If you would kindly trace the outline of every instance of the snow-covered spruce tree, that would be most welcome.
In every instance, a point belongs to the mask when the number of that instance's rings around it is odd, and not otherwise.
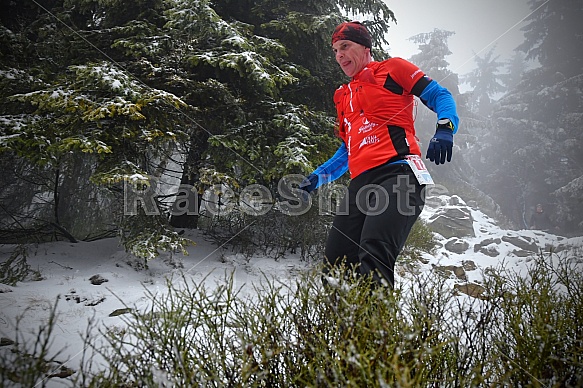
[[[527,72],[517,86],[501,99],[493,114],[496,119],[490,130],[483,133],[482,149],[479,156],[482,163],[476,167],[485,174],[481,187],[495,198],[505,213],[511,216],[517,227],[524,227],[536,203],[547,204],[546,209],[565,232],[580,232],[583,227],[583,210],[580,193],[583,179],[583,157],[580,151],[582,142],[583,108],[582,88],[583,84],[583,27],[579,21],[583,15],[583,11],[577,2],[562,0],[554,2],[530,1],[532,13],[525,29],[525,42],[517,48],[527,53],[527,59],[538,60],[540,67]]]
[[[212,136],[210,140],[212,147],[209,151],[215,169],[231,175],[243,184],[260,183],[272,186],[286,173],[310,173],[316,164],[326,159],[337,145],[333,137],[333,106],[331,97],[334,90],[342,80],[341,74],[330,53],[330,34],[336,24],[342,20],[341,7],[359,13],[374,14],[379,23],[375,27],[380,34],[388,29],[387,21],[379,18],[393,16],[386,6],[379,1],[357,2],[326,1],[317,3],[304,1],[289,2],[259,1],[250,2],[218,1],[214,7],[220,20],[237,20],[230,28],[219,30],[214,40],[222,44],[211,51],[205,46],[191,52],[188,59],[198,74],[212,74],[224,69],[215,79],[226,84],[237,96],[229,110],[238,109],[244,116],[226,123],[224,132]]]
[[[40,203],[39,198],[50,208],[50,212],[40,209],[23,221],[17,209],[3,209],[20,226],[29,227],[30,223],[39,222],[54,225],[71,239],[96,236],[92,229],[114,221],[127,248],[138,256],[149,258],[157,254],[157,249],[178,249],[186,242],[165,226],[165,215],[160,213],[145,217],[142,208],[124,215],[122,182],[145,184],[165,160],[177,139],[186,138],[185,113],[190,108],[174,94],[147,85],[126,68],[130,66],[121,59],[131,60],[114,44],[128,34],[153,36],[157,26],[145,20],[158,8],[154,2],[135,3],[130,14],[126,13],[121,3],[110,4],[109,8],[101,2],[53,2],[50,9],[39,7],[30,14],[23,11],[22,18],[31,17],[30,23],[14,24],[11,31],[5,27],[3,37],[13,43],[5,50],[13,55],[3,57],[3,82],[9,82],[12,73],[24,74],[19,86],[5,95],[1,129],[3,158],[16,158],[16,165],[22,168],[16,175],[27,177],[34,173],[31,186],[19,180],[3,193],[33,193],[33,204]],[[115,196],[107,200],[104,191],[88,185],[89,178]],[[17,6],[10,6],[9,12],[18,14]],[[155,38],[151,38],[149,47],[156,49]],[[74,223],[85,222],[85,228],[80,228]],[[94,215],[105,215],[101,220]]]
[[[27,3],[21,7],[13,3],[2,3],[0,37],[2,41],[0,60],[0,97],[1,130],[0,157],[2,161],[2,183],[0,193],[2,199],[1,218],[2,240],[7,241],[20,241],[24,238],[43,239],[42,233],[55,227],[74,241],[76,239],[66,230],[71,228],[63,219],[64,215],[60,210],[59,202],[61,189],[68,184],[68,175],[47,156],[50,151],[42,155],[45,148],[42,142],[49,143],[58,133],[37,136],[38,143],[27,150],[22,136],[26,131],[29,123],[38,120],[34,107],[15,100],[9,97],[19,94],[51,88],[50,84],[69,57],[74,55],[70,49],[70,42],[59,37],[57,24],[37,5]]]
[[[40,194],[53,211],[39,217],[58,225],[65,219],[79,219],[71,212],[76,206],[64,206],[58,200],[64,177],[76,178],[70,186],[91,180],[112,193],[120,194],[121,182],[136,181],[153,186],[152,177],[177,176],[170,166],[178,163],[178,178],[184,183],[202,188],[199,170],[215,172],[241,185],[252,182],[271,183],[287,172],[307,172],[317,163],[326,159],[336,146],[332,133],[331,92],[343,77],[328,53],[330,33],[345,12],[367,15],[376,38],[381,40],[393,15],[382,1],[298,2],[282,4],[278,2],[230,2],[141,0],[130,4],[92,0],[66,0],[20,7],[13,3],[3,5],[1,39],[10,44],[3,48],[0,64],[4,83],[10,83],[16,73],[20,81],[14,86],[3,90],[2,149],[3,166],[16,157],[15,164],[23,170],[36,169],[35,178],[44,181],[26,188],[21,179],[10,192]],[[133,250],[141,256],[151,257],[160,245],[175,247],[176,236],[166,227],[167,208],[158,217],[121,216],[115,221],[130,249],[148,235],[148,242]],[[92,207],[102,214],[121,210],[123,204],[119,195],[108,208],[94,201],[77,201],[78,207]],[[158,205],[163,197],[157,192],[153,199]],[[73,171],[71,167],[84,167],[84,172]],[[14,213],[10,208],[7,217],[13,218]]]
[[[193,158],[186,165],[183,183],[199,183],[198,188],[229,182],[235,191],[254,183],[264,185],[277,197],[277,183],[282,177],[291,173],[308,174],[319,163],[327,159],[339,144],[333,135],[334,115],[332,100],[333,91],[344,79],[330,52],[330,35],[336,24],[343,20],[341,9],[349,9],[357,13],[372,15],[370,19],[379,22],[372,27],[380,41],[388,27],[387,23],[392,14],[383,2],[345,2],[327,1],[315,3],[303,1],[291,2],[257,1],[253,2],[221,1],[211,3],[183,1],[172,13],[170,25],[177,34],[188,34],[198,45],[185,52],[185,59],[190,67],[189,72],[201,83],[212,82],[211,86],[220,85],[228,94],[228,101],[216,107],[222,114],[223,121],[214,126],[206,126],[210,147],[202,152],[192,152],[194,145],[188,148],[189,152],[202,158]],[[185,226],[192,223],[177,218],[176,226]],[[215,96],[216,92],[210,89],[200,97]],[[217,28],[210,28],[209,24],[221,22]]]
[[[457,101],[460,95],[459,90],[459,82],[458,75],[449,69],[449,63],[446,58],[451,54],[448,43],[448,40],[455,32],[438,29],[432,31],[418,34],[408,39],[417,44],[419,52],[410,57],[409,60],[420,68],[423,72],[449,90]],[[427,142],[433,135],[435,131],[435,117],[434,113],[430,111],[417,99],[417,106],[414,111],[415,117],[415,125],[418,136],[422,142]]]
[[[448,88],[454,97],[459,95],[459,82],[458,75],[449,69],[449,63],[446,58],[451,52],[448,45],[448,39],[456,33],[449,31],[435,28],[433,31],[418,34],[409,38],[413,42],[418,44],[419,53],[415,54],[409,59],[423,70],[423,71],[445,87]]]
[[[493,199],[480,187],[481,177],[479,171],[475,168],[477,160],[475,151],[479,147],[483,132],[490,130],[492,118],[490,116],[494,102],[492,98],[507,89],[501,84],[502,76],[499,72],[499,68],[504,64],[493,56],[494,47],[482,56],[474,53],[474,59],[476,63],[476,68],[463,76],[463,82],[470,85],[473,89],[465,94],[465,117],[463,117],[463,128],[458,144],[463,144],[460,154],[465,163],[462,169],[465,180],[469,189],[463,192],[466,198],[473,198],[477,200],[482,210],[502,223],[507,224],[507,219]]]
[[[527,69],[527,63],[525,59],[525,54],[520,51],[515,51],[511,58],[505,63],[506,72],[500,76],[503,83],[508,93],[512,92],[518,85],[521,81]]]
[[[492,108],[492,98],[498,93],[505,91],[505,87],[501,82],[501,76],[499,70],[503,63],[498,60],[499,56],[493,57],[494,46],[482,57],[474,53],[474,60],[476,63],[476,68],[463,77],[463,82],[469,84],[472,88],[472,110],[480,116],[488,116]]]
[[[19,106],[8,102],[7,97],[14,94],[28,91],[32,88],[42,87],[42,82],[36,77],[34,72],[22,65],[25,61],[27,50],[27,41],[24,36],[16,32],[19,25],[31,23],[33,13],[28,6],[23,6],[29,18],[17,18],[14,13],[4,9],[0,13],[0,120],[1,126],[8,125],[9,122],[17,129],[24,120],[25,116]],[[31,220],[35,215],[35,211],[28,211],[35,196],[40,187],[36,190],[19,190],[17,182],[30,181],[39,177],[39,172],[20,160],[12,152],[0,152],[0,214],[1,240],[16,242],[30,233],[31,225],[26,224],[25,219]],[[46,189],[53,186],[48,179],[38,183]],[[2,130],[0,140],[4,139],[5,134]]]
[[[472,110],[472,92],[460,93],[459,88],[459,76],[449,68],[450,65],[446,57],[451,54],[449,47],[448,40],[455,33],[445,30],[435,29],[432,31],[415,35],[409,39],[418,44],[418,52],[408,59],[417,65],[430,77],[449,89],[456,101],[458,114],[460,118],[460,127],[454,139],[454,153],[451,164],[446,168],[441,168],[429,163],[427,165],[435,180],[440,185],[446,187],[449,192],[461,195],[467,200],[475,200],[483,211],[493,217],[500,219],[501,215],[497,205],[492,198],[478,187],[480,177],[474,166],[473,160],[475,156],[474,147],[482,132],[491,126],[487,118],[481,117]],[[417,99],[417,106],[414,111],[415,117],[415,127],[423,149],[427,148],[427,143],[435,131],[435,114],[428,109]]]

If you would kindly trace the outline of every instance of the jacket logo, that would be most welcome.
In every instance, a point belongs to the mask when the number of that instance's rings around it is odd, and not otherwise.
[[[363,118],[362,121],[363,125],[358,129],[358,133],[360,134],[369,132],[375,128],[378,124],[371,122],[366,118]]]
[[[372,136],[368,136],[363,139],[359,146],[359,149],[365,146],[377,143],[381,140],[375,135],[370,135]]]
[[[347,127],[347,133],[351,134],[350,133],[352,128],[352,125],[350,121],[345,118],[344,119],[344,123]]]

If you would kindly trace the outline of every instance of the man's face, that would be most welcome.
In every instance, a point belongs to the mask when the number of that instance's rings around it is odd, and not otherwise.
[[[336,61],[347,76],[352,77],[361,71],[370,61],[370,50],[364,46],[348,40],[340,40],[335,42],[332,46],[335,56]]]

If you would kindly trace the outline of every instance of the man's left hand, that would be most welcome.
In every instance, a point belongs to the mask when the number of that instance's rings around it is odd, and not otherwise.
[[[437,126],[436,132],[434,136],[430,141],[426,156],[430,161],[434,161],[436,165],[444,164],[447,158],[448,163],[451,161],[453,146],[453,125],[450,120],[439,120]]]

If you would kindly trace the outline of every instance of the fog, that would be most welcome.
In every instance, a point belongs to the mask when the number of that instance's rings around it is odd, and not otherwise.
[[[456,32],[449,40],[449,48],[453,53],[446,58],[450,64],[450,68],[454,73],[463,74],[470,72],[475,66],[474,54],[482,56],[493,47],[500,60],[505,61],[511,57],[515,49],[524,39],[521,29],[525,24],[524,20],[531,14],[527,0],[498,0],[475,2],[469,2],[461,0],[443,0],[439,1],[421,0],[410,2],[391,0],[385,1],[395,14],[398,22],[390,27],[388,39],[390,43],[389,51],[392,56],[408,58],[417,52],[417,45],[407,39],[419,33],[429,32],[436,28]]]

